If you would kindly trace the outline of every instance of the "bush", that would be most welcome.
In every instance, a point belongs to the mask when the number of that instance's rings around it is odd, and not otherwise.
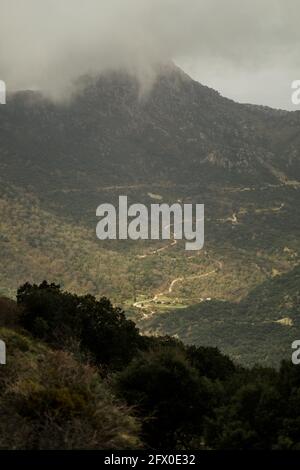
[[[9,348],[8,361],[6,366],[0,369],[0,449],[134,449],[140,447],[139,435],[139,423],[131,414],[130,409],[116,400],[109,388],[100,378],[97,370],[90,366],[79,363],[71,354],[60,351],[53,351],[35,341],[10,331],[0,329],[0,337],[5,340]],[[22,346],[27,343],[27,350]]]
[[[190,366],[182,350],[172,348],[161,348],[142,354],[137,358],[122,372],[116,376],[116,387],[119,394],[124,397],[129,405],[135,405],[143,419],[143,438],[149,447],[157,449],[188,449],[193,438],[198,437],[198,446],[203,429],[204,417],[210,415],[216,395],[219,391],[209,379],[200,377],[195,369]]]
[[[1,297],[0,300],[0,327],[17,327],[19,322],[20,311],[15,301],[5,297]]]
[[[120,369],[128,364],[142,344],[143,340],[133,322],[126,319],[124,312],[118,308],[114,308],[108,299],[103,298],[98,301],[92,295],[78,296],[60,291],[60,286],[44,282],[39,285],[26,284],[19,288],[17,295],[18,304],[22,307],[21,324],[36,337],[44,340],[57,347],[66,347],[71,341],[78,341],[83,350],[91,354],[96,363],[114,369]]]

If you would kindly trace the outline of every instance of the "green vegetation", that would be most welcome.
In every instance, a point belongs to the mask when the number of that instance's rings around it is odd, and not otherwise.
[[[17,303],[5,298],[0,299],[0,336],[7,344],[7,365],[0,367],[0,449],[134,449],[138,448],[180,450],[211,449],[300,449],[299,405],[300,393],[300,368],[283,361],[279,370],[261,367],[245,368],[237,365],[215,348],[188,346],[169,336],[154,337],[140,335],[133,322],[126,319],[122,311],[103,298],[98,301],[90,295],[80,296],[62,291],[59,286],[45,281],[39,285],[25,284],[18,289]]]
[[[126,306],[127,316],[137,323],[142,332],[177,335],[188,343],[216,346],[240,362],[249,365],[259,362],[266,365],[278,365],[281,358],[288,356],[291,339],[297,336],[297,307],[298,277],[294,275],[297,271],[300,238],[298,234],[299,216],[296,206],[298,192],[290,188],[278,188],[264,192],[264,203],[260,202],[260,191],[234,193],[223,191],[198,196],[197,201],[208,199],[213,209],[206,209],[206,242],[204,250],[194,253],[186,252],[181,241],[171,247],[169,241],[152,243],[96,242],[95,227],[63,219],[51,211],[43,209],[37,198],[3,183],[0,204],[2,217],[0,242],[2,262],[0,277],[0,293],[15,299],[17,286],[28,280],[33,284],[49,277],[69,291],[85,295],[90,293],[98,299],[104,296],[111,299],[115,304]],[[231,214],[234,197],[239,221],[237,225],[221,221]],[[290,284],[294,292],[290,301],[291,307],[287,308],[288,301],[283,301]],[[280,207],[279,200],[286,200],[285,207],[274,213],[269,207]],[[285,318],[292,318],[294,325],[273,323]],[[173,194],[163,190],[164,201],[171,202]],[[180,196],[185,199],[191,190],[181,188]],[[258,203],[265,208],[263,214],[257,213]],[[136,194],[136,200],[144,198],[144,188],[142,193]],[[280,297],[268,305],[268,299],[272,299],[275,294]],[[278,282],[286,276],[287,282]],[[220,207],[221,198],[225,209]],[[161,246],[166,249],[156,252]],[[269,284],[271,289],[263,291]],[[209,217],[214,210],[214,218]]]
[[[69,352],[61,350],[53,350],[35,340],[25,332],[21,333],[10,329],[0,328],[0,337],[7,343],[7,364],[0,367],[0,449],[70,449],[139,449],[140,443],[138,438],[139,426],[130,409],[116,399],[95,368],[89,364],[82,361]],[[1,307],[1,321],[3,311]]]
[[[129,363],[139,346],[140,340],[139,334],[133,322],[126,319],[123,311],[118,308],[114,308],[108,299],[102,298],[98,301],[91,295],[82,296],[61,292],[60,286],[44,282],[38,286],[26,284],[18,289],[17,300],[18,304],[22,306],[22,310],[20,318],[20,324],[34,335],[58,347],[64,344],[70,338],[80,343],[82,349],[92,354],[94,361],[112,369],[119,368]]]
[[[252,365],[256,362],[265,365],[278,366],[282,358],[290,359],[291,351],[291,343],[299,336],[300,326],[300,267],[296,267],[286,274],[269,279],[257,287],[238,303],[212,300],[203,302],[197,305],[155,316],[143,320],[143,327],[151,334],[155,333],[175,335],[188,344],[205,345],[215,345],[235,360],[245,365]]]
[[[216,346],[244,364],[279,365],[280,357],[287,357],[287,349],[297,329],[297,286],[293,286],[294,298],[286,303],[284,296],[299,263],[300,241],[299,180],[300,114],[235,103],[194,81],[176,67],[170,65],[163,68],[145,99],[141,99],[138,80],[123,72],[105,74],[95,79],[83,78],[78,94],[68,103],[54,104],[35,92],[16,93],[0,111],[0,294],[15,299],[18,286],[28,282],[38,284],[44,279],[50,279],[72,294],[109,298],[116,305],[126,307],[127,318],[134,320],[142,332],[177,335],[186,342]],[[127,195],[130,204],[137,202],[148,205],[155,200],[170,203],[205,203],[205,246],[200,252],[189,253],[184,250],[184,243],[171,241],[135,242],[100,241],[95,238],[96,208],[105,201],[116,205],[121,194]],[[287,274],[287,283],[271,284],[278,278],[283,279]]]

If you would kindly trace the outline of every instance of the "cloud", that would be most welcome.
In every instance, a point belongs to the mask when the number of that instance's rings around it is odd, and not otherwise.
[[[0,78],[6,80],[9,89],[30,88],[40,88],[52,94],[63,94],[73,80],[84,73],[98,73],[109,68],[125,67],[136,71],[142,77],[149,77],[153,64],[173,59],[200,78],[208,76],[208,66],[213,71],[225,72],[226,77],[237,74],[255,76],[256,72],[263,76],[269,76],[267,71],[287,71],[287,76],[295,74],[300,64],[299,48],[300,42],[300,4],[298,0],[254,0],[247,2],[234,0],[156,0],[0,0]],[[241,88],[235,79],[238,97]],[[293,76],[292,80],[300,77]]]

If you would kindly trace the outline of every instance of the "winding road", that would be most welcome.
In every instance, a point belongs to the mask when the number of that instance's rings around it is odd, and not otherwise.
[[[194,279],[198,279],[202,278],[207,277],[216,273],[223,268],[223,262],[219,261],[216,261],[217,265],[218,263],[218,268],[216,268],[208,272],[200,274],[193,275],[182,277],[174,278],[171,282],[168,288],[154,295],[154,297],[140,301],[134,302],[133,306],[140,309],[147,309],[151,303],[155,302],[162,296],[169,293],[170,295],[173,291],[174,287],[177,283],[186,281]]]

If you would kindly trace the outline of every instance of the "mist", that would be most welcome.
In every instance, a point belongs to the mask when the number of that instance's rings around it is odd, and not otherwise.
[[[117,0],[5,0],[0,0],[0,79],[5,80],[8,90],[27,89],[38,89],[55,98],[66,96],[76,78],[84,74],[98,74],[106,70],[124,68],[137,75],[142,85],[150,86],[155,78],[155,65],[172,60],[201,82],[215,88],[237,100],[259,102],[279,107],[290,107],[290,83],[300,77],[300,58],[299,54],[300,36],[299,20],[300,16],[300,3],[296,0],[255,0],[247,3],[235,0]]]

